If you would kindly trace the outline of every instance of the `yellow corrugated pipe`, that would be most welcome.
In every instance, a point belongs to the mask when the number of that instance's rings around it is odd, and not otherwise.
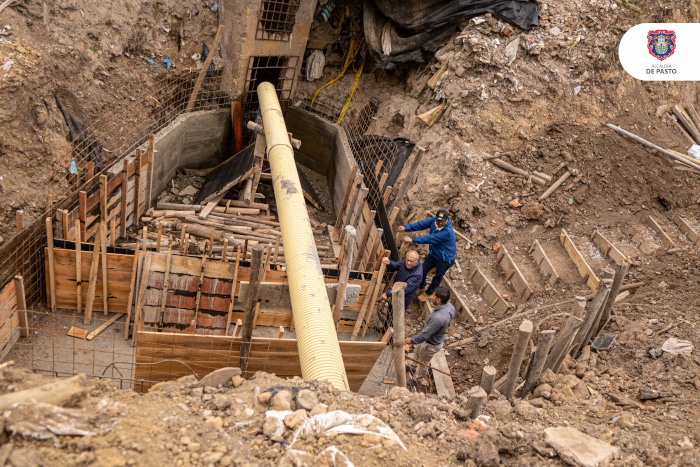
[[[285,253],[293,315],[303,378],[307,380],[329,380],[333,386],[341,390],[349,390],[348,383],[318,255],[294,158],[293,151],[274,86],[267,82],[259,84],[257,90],[261,111],[269,161],[272,172],[273,184]]]

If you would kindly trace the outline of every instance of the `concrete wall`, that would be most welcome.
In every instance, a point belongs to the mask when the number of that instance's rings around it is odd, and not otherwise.
[[[249,57],[254,56],[298,56],[297,66],[293,71],[295,80],[298,80],[304,53],[317,2],[317,0],[300,0],[300,4],[296,14],[290,41],[268,40],[256,40],[256,33],[262,0],[219,0],[220,22],[225,27],[221,41],[221,52],[225,62],[225,66],[230,69],[233,92],[232,98],[236,100],[240,99],[245,91],[245,83]],[[292,97],[294,89],[290,89]],[[289,86],[293,83],[290,79]]]
[[[317,172],[326,175],[335,208],[339,208],[342,202],[349,179],[351,167],[356,163],[349,145],[345,131],[338,125],[329,122],[309,112],[297,108],[289,107],[284,115],[288,131],[292,133],[293,137],[301,141],[301,148],[295,151],[295,159],[301,164]]]
[[[198,168],[213,167],[230,155],[232,144],[232,131],[230,108],[221,110],[194,112],[181,115],[168,126],[158,133],[155,140],[155,160],[153,178],[153,197],[157,196],[168,185],[178,169],[185,168]],[[146,150],[147,146],[141,148]]]

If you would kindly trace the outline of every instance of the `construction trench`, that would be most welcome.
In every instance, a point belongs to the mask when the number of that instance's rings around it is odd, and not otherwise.
[[[606,0],[602,2],[390,0],[256,0],[109,2],[17,0],[1,3],[0,90],[8,96],[0,115],[0,466],[243,465],[408,465],[412,466],[591,465],[598,467],[700,465],[698,326],[700,267],[698,83],[641,82],[625,74],[617,49],[623,33],[638,22],[698,23],[700,10],[679,0]],[[403,312],[403,285],[382,261],[400,259],[414,249],[425,262],[429,246],[406,243],[401,226],[430,218],[447,209],[456,237],[456,260],[442,281],[456,310],[439,352],[425,363],[404,339],[418,335],[434,311],[430,301],[413,300]]]

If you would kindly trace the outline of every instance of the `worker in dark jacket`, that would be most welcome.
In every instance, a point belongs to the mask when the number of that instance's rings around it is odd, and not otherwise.
[[[426,288],[426,276],[431,270],[436,269],[431,284],[418,299],[426,300],[441,283],[446,272],[454,263],[456,256],[455,234],[447,210],[439,210],[436,216],[425,220],[399,227],[399,231],[413,232],[428,229],[430,234],[413,238],[405,236],[404,243],[429,244],[429,253],[422,264],[423,274],[420,289]]]
[[[430,297],[434,307],[433,312],[429,315],[421,332],[415,336],[406,338],[404,344],[411,344],[415,345],[415,351],[424,363],[429,364],[435,354],[440,351],[443,347],[446,332],[456,313],[454,306],[449,302],[450,292],[446,288],[438,287]],[[426,367],[421,365],[419,369],[419,375],[424,378],[426,374]]]
[[[387,269],[392,272],[397,271],[395,282],[404,282],[407,284],[404,290],[405,294],[405,310],[407,311],[410,304],[415,296],[423,277],[422,267],[420,263],[420,256],[416,251],[411,250],[407,252],[405,259],[397,262],[390,261],[387,256],[382,259],[383,263],[387,265]],[[382,300],[385,300],[392,295],[392,291],[390,287],[381,297]]]

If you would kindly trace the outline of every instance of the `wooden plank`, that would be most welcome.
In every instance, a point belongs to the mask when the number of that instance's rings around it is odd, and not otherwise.
[[[219,25],[216,35],[210,48],[210,52],[205,61],[199,74],[185,111],[187,113],[193,111],[195,104],[197,95],[205,77],[208,67],[217,51],[218,46],[223,33],[224,25]]]
[[[695,245],[700,237],[700,233],[696,232],[690,224],[682,217],[678,214],[676,214],[673,220],[678,226],[682,233],[685,234],[688,239]]]
[[[456,394],[455,391],[451,376],[432,370],[433,378],[438,396],[440,397],[444,397],[450,400],[454,399]],[[433,356],[430,365],[446,373],[450,373],[448,364],[447,363],[444,350],[441,350]]]
[[[19,322],[20,330],[20,334],[23,338],[29,336],[29,328],[27,316],[27,311],[25,291],[23,279],[22,275],[16,275],[13,284],[8,283],[7,288],[14,286],[14,288],[16,299],[16,306]]]
[[[148,253],[145,257],[141,274],[141,279],[139,291],[137,298],[137,305],[134,314],[134,328],[135,330],[132,342],[132,346],[136,344],[137,342],[139,332],[136,330],[140,329],[141,323],[141,312],[144,302],[147,288],[148,278],[150,271],[152,253]]]
[[[108,271],[106,239],[107,236],[106,225],[103,220],[100,225],[101,253],[102,282],[103,292],[102,296],[103,300],[103,311],[105,316],[108,316],[108,299],[109,295],[108,290]]]
[[[147,204],[146,209],[150,209],[151,207],[153,195],[152,194],[153,180],[153,176],[155,164],[154,165],[155,151],[154,145],[155,139],[155,134],[149,134],[148,151],[149,178],[148,183],[147,198],[146,202]]]
[[[126,238],[127,218],[128,189],[128,162],[125,158],[123,161],[123,166],[121,174],[121,199],[120,222],[120,232],[122,237]]]
[[[650,225],[662,241],[662,242],[667,249],[675,248],[675,243],[669,236],[662,228],[656,220],[649,215],[648,218]]]
[[[596,229],[593,234],[591,238],[592,242],[603,252],[603,257],[610,257],[617,265],[622,264],[629,261],[629,258],[622,253],[616,246],[606,238]]]
[[[95,297],[97,281],[97,270],[99,265],[101,241],[100,231],[98,228],[98,232],[95,238],[92,257],[90,265],[88,291],[86,299],[86,307],[85,311],[84,324],[90,324],[91,320]]]
[[[600,284],[600,280],[585,260],[585,259],[573,242],[568,233],[562,228],[560,235],[560,241],[576,266],[579,273],[582,277],[586,278],[586,283],[592,290],[596,290]]]
[[[55,277],[54,251],[53,232],[52,217],[47,217],[45,221],[46,225],[48,262],[49,278],[48,284],[51,293],[49,294],[51,311],[56,312],[56,300]]]
[[[554,286],[558,280],[559,276],[550,260],[538,240],[535,240],[530,248],[529,252],[533,257],[541,273],[550,286]]]
[[[75,326],[72,326],[67,333],[69,336],[78,338],[83,339],[85,339],[88,333],[88,330],[86,329],[79,328]]]
[[[131,319],[131,313],[132,307],[135,288],[135,283],[136,279],[139,254],[138,253],[138,239],[136,245],[136,254],[133,255],[133,261],[129,291],[126,307],[127,317],[126,315],[125,328],[124,339],[128,339],[130,323]]]
[[[509,307],[503,298],[503,294],[499,292],[488,278],[478,267],[474,262],[470,261],[469,267],[471,272],[471,276],[472,282],[476,289],[484,298],[489,306],[493,308],[496,313],[497,317],[503,316]]]
[[[506,246],[502,246],[499,252],[498,259],[497,261],[502,271],[506,274],[507,278],[518,294],[521,300],[526,301],[532,293],[532,289],[526,280],[524,276],[507,250]]]
[[[472,312],[464,300],[459,292],[454,285],[452,281],[449,277],[445,276],[443,281],[447,287],[450,291],[452,297],[454,298],[453,305],[455,301],[457,304],[457,310],[460,316],[460,320],[467,322],[473,325],[477,324],[477,321]]]
[[[172,257],[172,242],[168,245],[168,250],[166,256],[166,262],[164,278],[162,288],[161,308],[160,308],[156,322],[162,324],[163,315],[166,302],[166,298],[169,288],[169,280],[170,268]]]
[[[126,313],[116,313],[113,317],[108,320],[85,337],[85,339],[89,341],[93,339],[98,335],[123,316]]]

